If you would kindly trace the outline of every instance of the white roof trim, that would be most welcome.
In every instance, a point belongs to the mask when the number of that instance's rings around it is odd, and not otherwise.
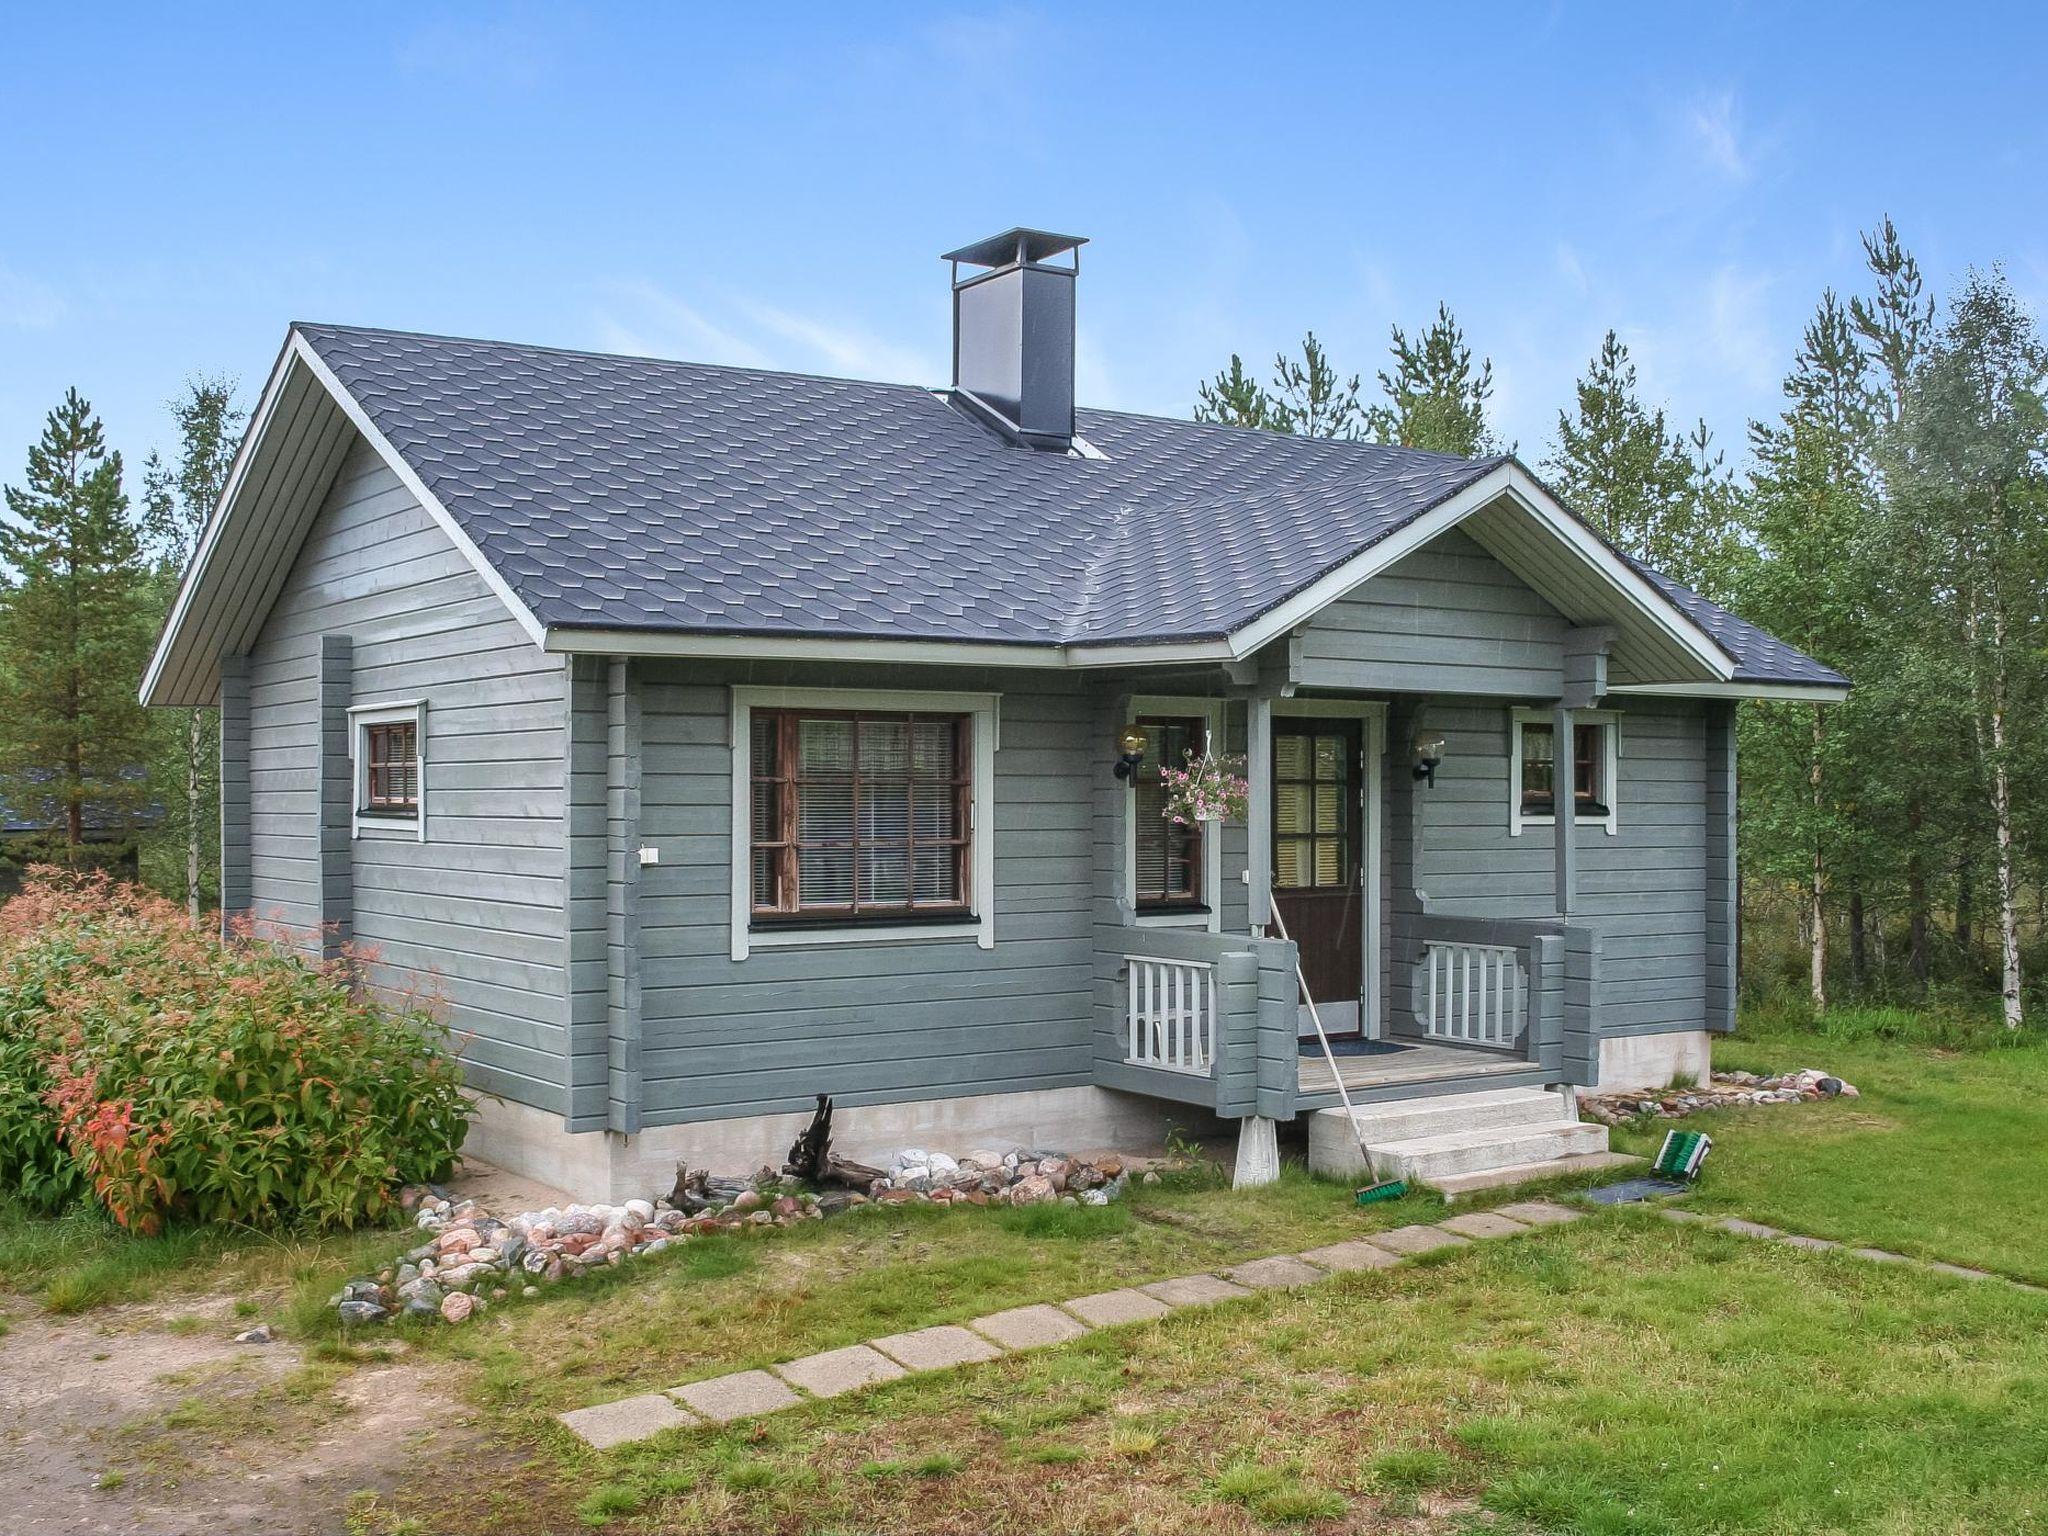
[[[1730,681],[1737,664],[1725,649],[1558,502],[1519,464],[1509,460],[1232,634],[1231,650],[1240,659],[1310,618],[1359,585],[1497,500],[1510,499],[1566,545],[1650,622],[1693,657],[1715,680]]]
[[[506,607],[536,645],[544,644],[546,629],[409,465],[374,424],[366,412],[296,328],[290,335],[289,346],[334,398],[353,425],[427,511]]]
[[[1849,695],[1851,688],[1842,684],[1727,681],[1720,683],[1669,683],[1612,685],[1608,694],[1713,699],[1760,700],[1825,704],[1843,702]]]
[[[537,645],[544,639],[544,628],[385,436],[302,335],[294,328],[287,336],[237,452],[222,495],[208,521],[140,685],[139,697],[148,704],[158,689],[207,568],[216,553],[260,445],[269,430],[294,362],[304,367],[399,480],[404,484]]]
[[[275,363],[233,461],[220,498],[210,514],[138,690],[141,701],[147,705],[158,684],[173,643],[185,619],[200,576],[219,540],[227,509],[238,494],[261,437],[275,411],[289,371],[292,338],[290,334]]]

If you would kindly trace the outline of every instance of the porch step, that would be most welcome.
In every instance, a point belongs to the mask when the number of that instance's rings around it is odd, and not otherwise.
[[[1407,1099],[1359,1106],[1352,1111],[1357,1135],[1345,1135],[1342,1108],[1319,1112],[1311,1125],[1311,1139],[1328,1118],[1327,1130],[1350,1144],[1355,1159],[1355,1141],[1362,1138],[1369,1145],[1486,1129],[1555,1122],[1565,1117],[1561,1096],[1539,1087],[1520,1087]]]
[[[1578,1160],[1609,1153],[1607,1127],[1578,1122],[1572,1096],[1539,1088],[1519,1088],[1417,1098],[1354,1109],[1355,1134],[1342,1108],[1317,1111],[1309,1126],[1310,1169],[1342,1177],[1403,1178],[1441,1188],[1446,1181],[1469,1180],[1505,1171],[1564,1162],[1563,1173],[1591,1165]],[[1369,1165],[1358,1149],[1361,1138],[1370,1156]]]
[[[1441,1178],[1608,1150],[1607,1127],[1573,1121],[1558,1121],[1548,1124],[1499,1127],[1369,1145],[1374,1173],[1380,1178],[1400,1178],[1427,1183]]]
[[[1464,1174],[1449,1175],[1430,1181],[1430,1186],[1452,1203],[1469,1194],[1576,1175],[1599,1172],[1642,1164],[1645,1160],[1639,1157],[1607,1151],[1578,1154]]]

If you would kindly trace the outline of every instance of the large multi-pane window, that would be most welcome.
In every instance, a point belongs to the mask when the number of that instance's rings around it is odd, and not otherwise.
[[[1161,767],[1186,768],[1189,752],[1200,758],[1208,749],[1206,721],[1199,717],[1141,717],[1137,722],[1151,739],[1146,759],[1139,767],[1134,783],[1135,851],[1135,904],[1142,910],[1199,908],[1206,898],[1202,889],[1203,831],[1201,824],[1175,825],[1162,814],[1167,799]]]
[[[1344,886],[1350,882],[1353,853],[1352,813],[1351,738],[1341,732],[1304,730],[1275,731],[1273,748],[1275,885],[1283,889],[1300,890]]]
[[[756,709],[750,715],[752,912],[762,922],[964,914],[971,904],[971,717],[956,715]]]

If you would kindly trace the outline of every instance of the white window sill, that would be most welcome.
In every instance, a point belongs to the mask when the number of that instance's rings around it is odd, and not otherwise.
[[[754,928],[747,931],[748,949],[817,947],[825,945],[976,941],[984,948],[993,948],[993,937],[986,924],[978,920],[958,923],[875,926],[822,927],[794,929]]]
[[[359,816],[354,820],[353,830],[356,837],[388,835],[409,840],[421,840],[421,823],[417,818],[403,819],[375,816]]]
[[[1511,829],[1511,836],[1518,836],[1525,830],[1552,830],[1555,826],[1555,816],[1523,816]],[[1596,818],[1584,817],[1576,818],[1575,825],[1578,829],[1601,828],[1610,836],[1618,834],[1618,817],[1611,815]]]
[[[1135,926],[1147,928],[1211,928],[1214,920],[1214,913],[1202,912],[1147,913],[1140,908],[1135,917]]]

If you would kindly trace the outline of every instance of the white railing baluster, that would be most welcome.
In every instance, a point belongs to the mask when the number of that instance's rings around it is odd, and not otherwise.
[[[1519,946],[1427,940],[1422,954],[1424,1004],[1422,1015],[1426,1039],[1510,1048],[1521,1037],[1525,1006],[1524,993],[1529,983]]]
[[[1126,955],[1128,971],[1128,1024],[1127,1061],[1133,1065],[1206,1076],[1213,1070],[1219,1006],[1211,963]]]

